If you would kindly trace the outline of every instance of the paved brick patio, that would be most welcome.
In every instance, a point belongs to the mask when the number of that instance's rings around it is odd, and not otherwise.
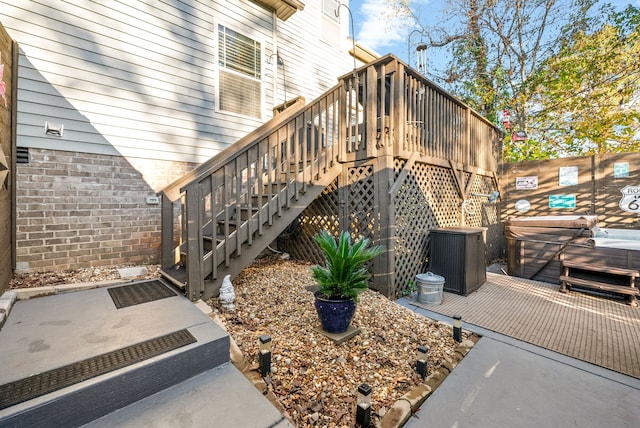
[[[431,311],[444,315],[460,314],[466,322],[585,361],[635,377],[640,379],[640,307],[630,307],[625,300],[616,300],[574,291],[565,294],[558,292],[559,286],[495,273],[487,272],[487,282],[467,297],[445,292],[442,305],[419,305]]]

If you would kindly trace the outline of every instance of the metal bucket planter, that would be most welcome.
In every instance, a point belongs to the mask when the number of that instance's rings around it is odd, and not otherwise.
[[[318,290],[314,293],[315,299],[315,307],[321,322],[322,329],[326,332],[335,334],[344,333],[348,328],[354,316],[356,307],[356,302],[352,299],[345,299],[339,300],[323,298]]]
[[[442,303],[443,297],[443,289],[445,282],[445,278],[428,271],[426,274],[418,274],[416,277],[416,282],[418,290],[418,301],[421,303],[431,305],[438,305]]]

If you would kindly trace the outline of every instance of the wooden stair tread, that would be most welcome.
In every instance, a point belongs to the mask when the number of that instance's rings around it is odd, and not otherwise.
[[[618,275],[634,277],[639,277],[640,273],[637,269],[630,269],[615,267],[604,266],[590,265],[579,263],[567,261],[563,261],[562,263],[564,267],[576,269],[586,270],[605,273],[614,275]]]
[[[634,287],[623,285],[618,285],[606,283],[590,280],[566,276],[563,275],[559,277],[560,281],[563,281],[573,285],[579,285],[586,286],[591,288],[595,288],[606,291],[610,291],[624,294],[635,295],[639,295],[639,290]]]

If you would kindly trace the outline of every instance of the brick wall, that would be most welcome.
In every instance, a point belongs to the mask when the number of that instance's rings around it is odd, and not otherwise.
[[[194,165],[180,162],[134,159],[128,160],[123,157],[48,150],[30,149],[30,163],[17,165],[17,211],[16,272],[63,270],[99,266],[158,263],[160,255],[160,205],[147,205],[146,198],[192,169]]]

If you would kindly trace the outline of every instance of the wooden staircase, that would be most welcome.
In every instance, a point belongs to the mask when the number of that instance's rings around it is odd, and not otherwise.
[[[235,276],[269,246],[340,173],[343,167],[337,161],[338,150],[326,137],[323,127],[334,126],[335,116],[329,117],[328,111],[334,109],[338,99],[338,86],[327,93],[320,101],[326,108],[320,109],[318,101],[309,107],[301,100],[210,160],[162,191],[162,276],[183,289],[191,300],[206,299],[217,295],[224,275]]]

